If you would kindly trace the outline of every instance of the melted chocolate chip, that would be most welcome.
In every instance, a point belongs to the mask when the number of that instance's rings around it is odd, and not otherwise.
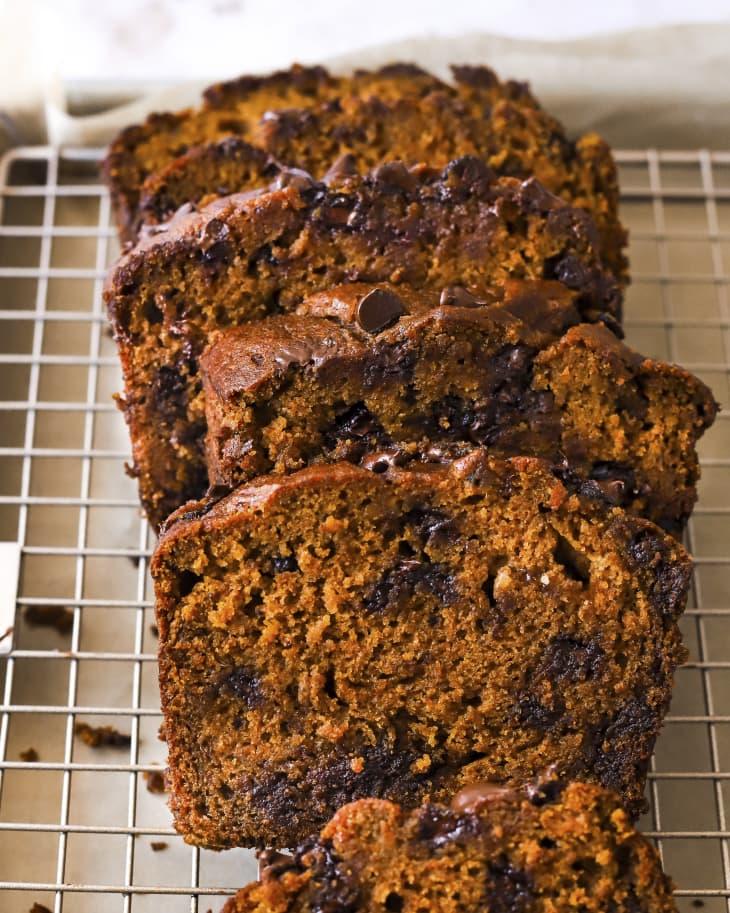
[[[597,636],[587,640],[575,638],[565,633],[557,636],[549,643],[535,672],[535,677],[545,678],[553,684],[560,684],[582,682],[596,677],[606,656]]]
[[[353,913],[359,906],[359,890],[356,877],[350,868],[346,868],[328,841],[315,841],[307,853],[312,861],[312,879],[308,906],[312,913]]]
[[[388,569],[364,602],[364,608],[371,612],[380,614],[388,610],[393,611],[404,610],[415,596],[433,595],[442,605],[452,604],[458,596],[455,576],[450,568],[441,564],[430,564],[411,559],[399,560],[393,567]]]
[[[356,318],[360,327],[368,333],[375,334],[385,329],[406,313],[405,309],[401,300],[395,293],[385,289],[375,288],[361,299],[357,307]]]
[[[291,572],[295,572],[299,570],[299,566],[296,558],[292,555],[288,556],[277,556],[272,559],[272,565],[275,573]]]
[[[549,211],[559,207],[566,206],[565,202],[548,191],[545,188],[536,178],[532,177],[522,182],[518,194],[518,201],[521,208],[527,212],[532,212]]]
[[[285,872],[299,867],[297,862],[293,856],[272,849],[262,850],[258,857],[259,880],[266,881],[270,881],[276,879]]]
[[[488,863],[489,877],[485,893],[485,901],[490,913],[522,913],[532,907],[535,898],[534,885],[528,873],[516,867],[503,855]]]
[[[378,183],[390,187],[402,190],[406,192],[413,192],[418,185],[418,180],[407,168],[402,162],[392,161],[394,162],[386,162],[376,167],[372,172],[372,178]]]
[[[221,676],[213,689],[215,696],[239,699],[249,708],[260,706],[263,701],[260,679],[248,670],[242,667],[235,667]]]
[[[360,402],[355,404],[337,419],[335,436],[339,439],[350,437],[366,437],[381,430],[381,426],[366,407],[364,403]]]
[[[452,306],[470,308],[481,307],[483,303],[462,286],[446,286],[441,293],[439,302],[441,306]]]
[[[305,171],[295,168],[288,168],[283,170],[276,178],[272,185],[272,190],[279,190],[291,187],[300,191],[305,191],[311,189],[315,183],[312,177]]]
[[[418,814],[418,823],[417,838],[421,841],[430,844],[433,849],[438,849],[449,843],[463,839],[472,839],[478,835],[480,826],[478,819],[473,815],[464,815],[438,805],[427,804],[421,808]]]
[[[658,611],[670,617],[675,617],[683,610],[686,600],[690,574],[689,564],[679,562],[673,558],[669,541],[654,528],[646,528],[635,534],[629,544],[628,557],[637,569],[649,571],[654,577],[651,587],[650,600]]]
[[[342,178],[357,175],[356,158],[350,153],[344,153],[336,159],[324,175],[321,181],[328,186],[339,182]]]
[[[496,801],[514,798],[516,794],[512,788],[484,780],[472,783],[460,790],[452,800],[451,807],[454,811],[472,814],[477,814],[484,808]]]
[[[427,545],[442,544],[456,532],[456,519],[437,509],[422,507],[424,508],[415,508],[407,512],[404,518],[407,525],[413,527],[417,532],[422,542]]]

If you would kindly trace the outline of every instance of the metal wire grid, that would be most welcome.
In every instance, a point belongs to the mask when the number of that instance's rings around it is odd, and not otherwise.
[[[160,720],[147,563],[152,539],[138,508],[135,487],[122,471],[130,452],[123,423],[110,398],[121,384],[100,293],[106,269],[117,253],[107,197],[96,176],[100,150],[35,148],[14,149],[0,164],[0,540],[18,541],[22,555],[14,643],[5,659],[0,722],[0,910],[27,911],[35,901],[60,911],[167,911],[208,909],[255,875],[253,856],[243,849],[217,854],[186,847],[171,829],[164,799],[146,790],[143,775],[164,765],[164,750],[155,737]],[[676,883],[679,909],[730,910],[730,620],[730,233],[730,153],[645,151],[619,152],[623,191],[623,215],[632,232],[633,284],[627,304],[628,340],[650,355],[682,363],[708,381],[723,406],[717,426],[702,443],[703,493],[687,534],[695,559],[692,602],[682,622],[692,659],[679,673],[672,712],[658,746],[649,785],[651,812],[641,824],[657,841]],[[114,725],[130,735],[129,749],[89,749],[73,733],[77,720]],[[71,609],[74,621],[67,635],[28,625],[23,612],[32,606],[59,606]],[[20,753],[35,748],[38,761],[21,760]]]

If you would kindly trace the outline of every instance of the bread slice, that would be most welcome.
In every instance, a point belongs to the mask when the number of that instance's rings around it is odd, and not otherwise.
[[[125,387],[123,404],[132,436],[134,463],[144,507],[155,525],[189,497],[199,497],[205,489],[204,408],[197,359],[215,330],[294,310],[307,295],[345,281],[385,281],[441,288],[458,282],[477,294],[511,278],[556,278],[577,292],[575,302],[583,320],[620,320],[621,291],[603,265],[591,217],[547,193],[538,182],[495,177],[479,158],[467,157],[454,161],[441,172],[425,168],[408,170],[400,163],[385,164],[366,177],[347,177],[328,186],[297,172],[280,176],[277,189],[221,198],[199,212],[181,216],[128,252],[112,270],[105,294],[123,368]]]
[[[230,488],[267,472],[290,472],[317,462],[345,459],[378,470],[393,461],[401,465],[424,454],[431,459],[480,443],[496,454],[541,457],[575,475],[584,490],[680,534],[695,502],[699,466],[695,445],[718,409],[706,385],[680,368],[641,357],[601,325],[580,324],[574,294],[557,282],[509,282],[497,303],[479,302],[462,289],[422,290],[385,284],[351,284],[320,293],[302,303],[297,313],[223,331],[200,358],[207,426],[206,449],[210,485]]]
[[[676,913],[671,884],[663,872],[658,854],[650,841],[634,830],[612,795],[595,786],[576,782],[564,784],[549,780],[518,792],[483,782],[466,788],[449,807],[429,803],[409,812],[389,801],[364,799],[341,808],[317,837],[304,842],[290,855],[270,851],[262,855],[260,881],[246,887],[226,904],[222,913],[317,913],[323,911],[423,913],[424,909],[436,913],[575,913]]]
[[[371,71],[360,71],[349,77],[333,76],[324,67],[299,65],[263,76],[247,76],[210,86],[204,93],[201,108],[151,114],[144,123],[126,128],[112,142],[102,166],[102,175],[110,190],[114,212],[123,239],[130,239],[135,221],[141,185],[147,176],[165,166],[194,146],[232,135],[246,137],[267,111],[334,101],[343,95],[360,93],[382,98],[396,98],[406,91],[415,95],[425,94],[443,85],[441,81],[415,66],[398,64]],[[504,92],[514,94],[520,90],[517,84],[505,84]]]
[[[652,524],[565,488],[540,461],[523,458],[499,462],[478,450],[451,464],[414,466],[378,474],[344,463],[313,466],[288,476],[264,476],[219,501],[189,504],[170,519],[153,556],[161,695],[175,826],[187,841],[205,846],[292,846],[318,830],[342,803],[365,797],[389,798],[411,808],[427,797],[443,802],[476,778],[521,785],[553,763],[559,776],[593,781],[618,793],[631,815],[645,807],[642,792],[652,749],[670,698],[674,669],[686,656],[676,622],[686,600],[691,563],[680,545]]]
[[[405,94],[392,100],[374,95],[353,95],[311,106],[267,111],[262,120],[242,136],[230,136],[193,146],[182,155],[152,172],[141,186],[136,222],[125,228],[125,237],[134,238],[141,227],[166,222],[180,206],[216,195],[251,189],[269,182],[279,166],[296,167],[322,179],[333,166],[361,173],[387,160],[399,159],[410,165],[421,162],[441,168],[454,158],[467,154],[479,155],[499,175],[521,178],[536,177],[549,190],[573,205],[587,209],[596,221],[604,259],[618,280],[626,281],[625,233],[618,219],[618,194],[616,169],[608,146],[593,133],[570,142],[560,123],[529,100],[495,97],[495,87],[476,88],[470,98],[444,85],[426,95]]]

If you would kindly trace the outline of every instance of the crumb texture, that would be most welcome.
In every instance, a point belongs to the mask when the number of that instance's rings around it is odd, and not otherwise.
[[[551,785],[549,795],[499,790],[468,810],[429,803],[409,813],[388,801],[362,800],[342,808],[315,839],[303,843],[291,856],[279,855],[263,860],[261,880],[243,889],[225,905],[222,913],[307,913],[311,911],[406,913],[562,913],[578,910],[588,913],[676,913],[669,880],[663,875],[658,855],[647,839],[636,832],[611,795],[594,786],[572,782],[563,788]]]
[[[207,348],[201,360],[207,430],[206,451],[210,485],[230,488],[268,472],[287,473],[317,462],[345,459],[378,471],[416,459],[439,460],[477,444],[504,456],[524,455],[544,458],[581,484],[584,493],[648,518],[674,533],[680,533],[695,501],[699,467],[695,442],[714,418],[717,407],[707,387],[682,369],[643,358],[623,344],[605,327],[581,324],[573,294],[557,282],[509,282],[496,302],[480,301],[457,286],[438,292],[384,284],[350,284],[317,294],[303,303],[295,315],[281,316],[225,331]]]
[[[477,450],[450,464],[371,472],[343,463],[314,466],[288,476],[266,476],[220,500],[188,505],[170,519],[153,559],[160,641],[160,677],[170,768],[171,805],[177,827],[188,841],[207,846],[291,846],[319,830],[339,806],[358,797],[388,798],[412,809],[424,799],[446,800],[474,778],[520,785],[553,763],[560,776],[591,780],[617,792],[631,815],[643,809],[642,791],[651,751],[669,700],[674,670],[685,654],[676,623],[686,597],[690,562],[680,546],[655,526],[562,485],[538,460],[497,461]]]
[[[431,289],[457,283],[479,296],[511,280],[558,280],[575,292],[575,305],[585,322],[606,321],[615,328],[621,314],[621,289],[601,262],[599,241],[589,214],[548,194],[535,179],[496,178],[480,158],[463,156],[440,171],[422,168],[410,171],[397,162],[380,166],[370,175],[327,187],[297,172],[261,194],[223,197],[197,212],[179,217],[125,254],[111,273],[105,294],[126,382],[122,404],[132,437],[134,468],[145,509],[155,526],[189,497],[199,497],[205,491],[204,406],[199,370],[200,353],[215,332],[276,313],[291,313],[308,295],[343,282],[368,281],[412,284]]]
[[[267,77],[246,77],[210,88],[200,109],[151,116],[146,123],[126,129],[112,144],[103,166],[122,239],[133,240],[141,227],[165,222],[182,205],[265,185],[283,166],[302,169],[321,179],[335,170],[362,173],[390,159],[441,167],[459,156],[470,154],[480,156],[497,174],[518,178],[537,177],[550,192],[592,213],[599,231],[604,258],[618,280],[626,281],[625,233],[617,217],[618,195],[616,168],[608,146],[594,133],[569,141],[561,124],[543,110],[524,84],[500,80],[486,67],[456,67],[450,85],[411,65],[393,65],[373,71],[361,71],[350,77],[334,77],[321,67],[295,67]]]

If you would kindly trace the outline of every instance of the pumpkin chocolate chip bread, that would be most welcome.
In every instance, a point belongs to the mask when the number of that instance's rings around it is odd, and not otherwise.
[[[665,876],[653,844],[634,829],[613,795],[593,785],[573,781],[564,785],[549,781],[522,791],[479,782],[462,790],[450,806],[429,803],[409,812],[385,800],[363,799],[341,808],[316,838],[305,841],[292,855],[265,851],[260,858],[260,881],[247,886],[227,902],[222,913],[376,913],[574,913],[676,913],[670,880]]]
[[[203,450],[205,423],[198,360],[213,331],[295,309],[307,295],[346,281],[386,281],[438,288],[457,282],[477,294],[509,279],[558,279],[576,292],[575,305],[584,321],[620,320],[621,292],[600,259],[594,224],[588,215],[546,192],[538,182],[495,177],[480,159],[465,156],[439,171],[390,163],[363,177],[348,177],[327,187],[298,172],[283,174],[273,190],[220,198],[199,212],[181,216],[128,252],[111,272],[105,295],[120,354],[125,383],[123,404],[132,437],[134,464],[144,508],[155,525],[189,497],[199,497],[207,484]]]
[[[390,159],[443,167],[451,159],[466,154],[481,154],[499,174],[523,178],[534,176],[573,205],[588,208],[598,224],[604,255],[617,278],[626,280],[625,233],[618,219],[618,191],[615,165],[607,145],[593,133],[571,142],[559,122],[543,111],[524,83],[499,80],[488,67],[454,66],[452,86],[410,64],[395,64],[373,71],[358,71],[351,76],[333,76],[321,67],[298,67],[261,77],[245,77],[209,88],[199,109],[150,116],[146,123],[125,129],[113,143],[102,166],[123,240],[134,240],[141,224],[164,221],[181,205],[211,194],[236,192],[265,183],[271,169],[271,155],[286,166],[302,168],[320,179],[341,154],[353,154],[353,163],[361,172]]]
[[[169,519],[152,561],[160,642],[159,669],[175,825],[188,842],[208,846],[290,846],[316,832],[342,803],[365,797],[387,798],[415,808],[424,798],[444,801],[476,778],[521,785],[553,763],[559,776],[593,781],[617,792],[631,815],[644,808],[642,792],[651,752],[670,698],[674,669],[686,656],[676,622],[686,598],[691,563],[680,545],[651,523],[568,489],[539,461],[525,458],[497,461],[477,450],[452,463],[415,465],[378,474],[344,463],[313,466],[287,476],[265,476],[219,500],[188,504]]]
[[[360,71],[350,77],[334,76],[321,66],[306,67],[299,65],[264,76],[245,76],[209,87],[205,92],[201,108],[151,114],[143,124],[125,128],[112,143],[102,166],[102,174],[110,190],[114,212],[123,239],[133,239],[141,185],[147,176],[165,166],[193,146],[230,136],[246,137],[267,111],[334,102],[344,94],[363,93],[385,99],[399,97],[405,90],[417,97],[443,85],[439,80],[417,67],[403,64],[388,66],[371,72]],[[509,82],[501,89],[505,97],[524,95],[526,104],[530,97],[525,88]],[[495,80],[495,92],[502,86]]]
[[[136,223],[126,229],[127,238],[135,237],[141,225],[156,225],[169,219],[180,206],[216,195],[247,190],[268,182],[280,164],[304,170],[322,179],[335,162],[360,174],[387,160],[398,159],[409,165],[421,162],[441,168],[454,158],[467,154],[481,156],[497,174],[520,178],[535,177],[550,191],[591,213],[597,224],[603,257],[618,280],[626,280],[625,233],[618,219],[618,195],[616,169],[608,146],[593,133],[569,143],[560,124],[534,104],[494,97],[494,89],[478,90],[467,100],[445,86],[424,96],[406,95],[390,100],[374,96],[350,96],[315,107],[267,111],[263,119],[247,133],[246,139],[236,135],[194,147],[150,175],[141,186]]]
[[[210,485],[231,488],[262,473],[290,472],[315,462],[345,459],[378,469],[446,446],[480,444],[499,454],[541,457],[574,473],[584,490],[645,517],[678,534],[695,502],[699,465],[694,444],[715,417],[716,405],[706,385],[682,369],[642,358],[601,325],[580,325],[573,294],[558,282],[507,282],[497,305],[480,301],[456,286],[442,291],[359,283],[338,287],[307,299],[294,314],[225,330],[201,357],[207,428],[206,447]]]

